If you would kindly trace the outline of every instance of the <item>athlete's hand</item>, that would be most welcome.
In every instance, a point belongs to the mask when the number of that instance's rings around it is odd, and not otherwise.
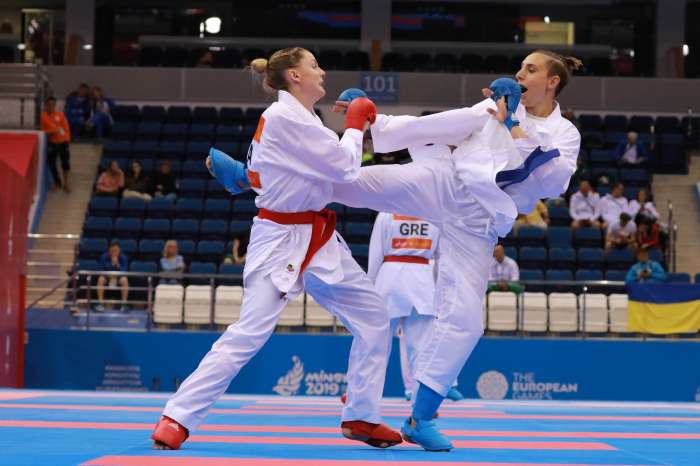
[[[375,104],[369,99],[363,97],[359,97],[352,100],[347,110],[345,118],[345,129],[352,128],[363,131],[367,122],[372,123],[376,120],[377,112]]]
[[[497,109],[495,110],[491,108],[486,108],[487,112],[495,118],[502,124],[508,116],[508,111],[506,107],[505,97],[501,97],[496,103]]]
[[[333,106],[331,110],[335,113],[344,113],[347,109],[349,107],[350,103],[345,101],[336,101]]]

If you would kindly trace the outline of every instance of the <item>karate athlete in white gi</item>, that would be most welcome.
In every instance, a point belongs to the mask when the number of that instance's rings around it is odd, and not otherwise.
[[[339,318],[354,336],[347,371],[347,402],[343,408],[341,428],[343,436],[382,448],[401,443],[401,434],[380,423],[380,407],[391,335],[384,302],[335,230],[335,213],[323,208],[331,202],[333,183],[346,183],[358,178],[361,163],[363,130],[367,121],[373,121],[376,111],[373,103],[366,99],[351,104],[346,115],[346,129],[340,140],[335,132],[325,127],[313,110],[314,104],[326,94],[323,85],[324,73],[311,53],[300,47],[277,51],[269,60],[259,59],[252,64],[254,71],[264,73],[264,85],[278,91],[278,100],[265,110],[261,118],[248,155],[248,171],[244,179],[233,160],[213,149],[207,164],[220,182],[234,194],[243,191],[245,178],[257,193],[256,204],[259,210],[253,224],[243,276],[244,290],[240,320],[227,328],[198,366],[169,400],[152,437],[157,448],[177,449],[192,431],[198,427],[215,401],[222,395],[243,366],[260,350],[274,330],[281,311],[288,302],[305,290],[321,305]]]
[[[374,283],[376,289],[384,298],[391,321],[391,331],[393,336],[399,330],[401,367],[402,376],[407,400],[411,399],[416,388],[413,375],[418,352],[429,333],[436,316],[434,297],[435,293],[435,269],[433,261],[439,240],[439,230],[433,225],[421,218],[384,213],[379,213],[375,221],[369,245],[368,276]],[[463,399],[461,393],[453,385],[446,397],[455,400]]]
[[[416,443],[431,451],[449,451],[453,445],[437,429],[433,416],[483,333],[482,308],[494,246],[498,237],[508,234],[518,213],[530,213],[539,198],[556,196],[565,191],[576,166],[580,143],[580,134],[571,122],[563,118],[555,98],[567,83],[581,61],[546,51],[538,51],[526,57],[516,75],[517,83],[525,87],[521,104],[517,105],[520,90],[512,80],[496,80],[484,94],[509,97],[508,103],[499,98],[497,118],[492,117],[496,104],[488,99],[472,107],[444,112],[423,117],[379,115],[371,128],[374,148],[378,152],[389,152],[406,148],[419,162],[397,166],[375,166],[362,168],[359,179],[349,184],[334,186],[333,200],[351,206],[425,218],[440,229],[436,301],[438,318],[419,355],[415,377],[419,384],[412,414],[401,428],[404,440]],[[514,126],[516,117],[521,126]],[[451,152],[449,145],[458,146]]]

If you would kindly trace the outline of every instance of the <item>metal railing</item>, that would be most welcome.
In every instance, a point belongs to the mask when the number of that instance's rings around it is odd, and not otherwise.
[[[0,100],[15,101],[19,101],[19,127],[25,128],[27,121],[27,117],[25,114],[25,102],[33,102],[33,108],[34,112],[33,117],[32,127],[37,128],[40,126],[40,117],[45,98],[52,94],[52,87],[45,69],[43,66],[31,64],[18,64],[0,64]]]
[[[676,271],[676,253],[677,231],[677,225],[674,221],[673,214],[673,205],[671,200],[667,200],[667,206],[668,214],[667,218],[668,232],[668,237],[666,255],[669,271],[675,273]]]

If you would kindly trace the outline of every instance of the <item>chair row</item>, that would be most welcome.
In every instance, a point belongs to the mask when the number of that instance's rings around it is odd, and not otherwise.
[[[195,141],[187,143],[183,141],[160,141],[153,139],[137,140],[133,143],[129,141],[116,141],[108,143],[103,149],[103,159],[125,158],[148,159],[165,159],[174,161],[183,160],[196,160],[203,161],[212,146],[241,161],[246,157],[251,138],[242,141],[238,141],[234,139],[211,142],[212,141]]]
[[[518,228],[517,233],[513,232],[509,233],[501,242],[507,246],[542,246],[546,245],[550,247],[571,247],[572,245],[578,248],[587,247],[598,247],[602,246],[604,237],[603,230],[596,228],[590,228],[586,227],[573,230],[567,226],[550,226],[546,229],[532,226],[522,226]],[[552,212],[554,209],[550,207],[550,219]],[[568,219],[568,209],[566,209]]]
[[[243,297],[243,288],[239,286],[227,286],[221,285],[212,290],[211,286],[201,285],[190,285],[186,287],[179,285],[158,285],[155,290],[153,317],[154,322],[158,324],[184,324],[207,325],[213,323],[217,325],[229,325],[237,321],[240,317],[240,309]],[[310,295],[301,294],[286,305],[280,316],[277,324],[281,326],[295,326],[324,327],[343,326],[340,322],[318,304]]]
[[[548,249],[541,247],[534,247],[526,246],[516,252],[515,248],[509,246],[506,250],[507,255],[517,261],[521,268],[539,268],[572,269],[576,268],[589,269],[596,269],[605,267],[615,269],[622,269],[635,261],[634,252],[628,249],[613,249],[606,252],[601,248],[590,248],[586,247],[578,249],[557,247]],[[663,263],[663,253],[656,248],[649,251],[651,260]]]
[[[120,217],[113,221],[111,217],[88,217],[83,228],[85,237],[109,238],[113,237],[128,238],[141,238],[206,239],[221,239],[231,235],[245,234],[249,232],[252,219],[256,212],[239,211],[233,214],[234,220],[230,221],[218,219],[201,220],[190,218],[179,218],[172,221],[164,218],[148,218],[143,220],[131,217]]]
[[[653,133],[657,134],[676,133],[687,133],[689,123],[690,124],[700,125],[700,119],[696,118],[692,120],[687,117],[682,119],[672,116],[659,116],[655,118],[647,115],[633,115],[629,118],[625,115],[614,114],[603,116],[595,114],[581,114],[577,118],[581,131],[596,131],[619,132],[623,133],[629,131],[634,131],[641,134]]]
[[[140,198],[119,198],[108,196],[95,196],[90,201],[88,208],[88,216],[130,217],[141,218],[145,217],[154,218],[199,218],[203,216],[208,219],[215,218],[228,219],[233,214],[239,213],[247,215],[258,213],[254,200],[228,197],[228,199],[214,198],[203,199],[199,197],[189,198],[184,197],[174,200],[163,197],[154,198],[150,201],[146,201]],[[191,193],[187,186],[180,183],[180,194]]]
[[[127,122],[114,124],[110,137],[114,141],[124,142],[146,140],[208,142],[217,141],[250,141],[257,126],[257,122],[245,125],[225,124],[216,125],[209,123],[168,123],[162,124],[158,122],[142,122],[138,124]]]
[[[145,105],[140,108],[136,105],[117,105],[112,112],[116,123],[128,123],[151,122],[161,123],[165,122],[172,123],[191,123],[232,125],[251,124],[256,124],[265,108],[261,107],[249,107],[245,109],[238,107],[222,107],[218,109],[212,106],[198,106],[194,107],[173,105],[168,107],[156,105]]]

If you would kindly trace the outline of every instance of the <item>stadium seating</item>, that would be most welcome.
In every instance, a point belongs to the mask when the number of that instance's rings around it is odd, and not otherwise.
[[[545,293],[529,292],[525,292],[523,295],[523,315],[522,329],[525,331],[536,332],[546,332],[548,324],[548,313],[547,296]]]
[[[184,289],[182,285],[169,285],[159,284],[155,290],[155,294],[153,316],[153,321],[158,324],[178,324],[183,322],[183,307]]]
[[[510,292],[492,292],[487,295],[488,305],[488,329],[502,331],[515,331],[517,328],[518,315],[517,294]]]
[[[549,330],[556,332],[575,332],[579,329],[578,318],[578,297],[572,293],[560,293],[550,293],[548,297],[549,305]]]
[[[184,313],[184,322],[187,324],[209,324],[211,321],[212,287],[207,285],[190,285],[185,288]]]
[[[215,298],[214,323],[218,325],[230,325],[238,320],[240,316],[240,309],[243,297],[243,288],[240,286],[231,286],[221,285],[216,287]]]

